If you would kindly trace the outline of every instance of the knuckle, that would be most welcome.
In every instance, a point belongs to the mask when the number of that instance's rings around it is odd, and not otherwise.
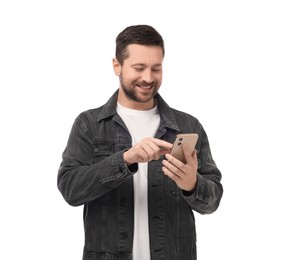
[[[181,172],[180,170],[176,169],[175,168],[174,174],[178,176],[180,176]]]
[[[182,163],[179,165],[179,169],[182,171],[184,171],[186,167],[186,165]]]

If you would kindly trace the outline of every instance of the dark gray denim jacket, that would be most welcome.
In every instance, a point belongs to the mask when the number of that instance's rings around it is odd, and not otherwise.
[[[66,148],[63,153],[63,159],[58,174],[58,187],[64,198],[70,205],[75,206],[84,205],[84,216],[85,242],[83,260],[120,260],[133,259],[132,253],[134,212],[133,199],[133,174],[137,172],[138,164],[134,164],[127,167],[123,159],[123,151],[131,147],[131,137],[124,123],[116,112],[116,108],[118,91],[116,91],[106,104],[101,107],[83,112],[76,119],[73,125]],[[155,137],[172,143],[178,133],[198,132],[199,138],[196,146],[198,159],[198,178],[197,185],[192,194],[185,193],[179,189],[173,181],[163,174],[161,160],[148,162],[148,205],[151,260],[158,260],[192,260],[196,259],[196,236],[195,223],[193,211],[203,214],[213,213],[218,208],[222,195],[221,174],[212,158],[206,133],[197,119],[190,115],[171,108],[166,104],[158,93],[156,97],[161,120],[160,125]]]

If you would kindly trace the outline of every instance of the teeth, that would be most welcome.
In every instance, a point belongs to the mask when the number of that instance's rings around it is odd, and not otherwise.
[[[144,89],[148,89],[152,88],[152,85],[147,85],[149,86],[145,85],[138,85],[136,86]]]

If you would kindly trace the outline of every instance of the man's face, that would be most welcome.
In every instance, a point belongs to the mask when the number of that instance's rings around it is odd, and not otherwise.
[[[122,67],[118,64],[120,84],[119,95],[118,101],[125,106],[136,109],[151,109],[154,105],[154,101],[153,99],[159,88],[162,82],[162,72],[163,52],[161,47],[155,46],[147,46],[135,44],[128,45],[129,58],[125,59]]]

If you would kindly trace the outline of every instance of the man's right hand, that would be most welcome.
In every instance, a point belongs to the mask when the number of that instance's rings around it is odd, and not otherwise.
[[[136,144],[124,153],[124,160],[128,166],[129,165],[135,163],[141,163],[148,162],[154,160],[159,160],[160,156],[165,154],[170,153],[173,144],[170,143],[156,138],[148,138],[148,137],[143,139],[138,143]]]

